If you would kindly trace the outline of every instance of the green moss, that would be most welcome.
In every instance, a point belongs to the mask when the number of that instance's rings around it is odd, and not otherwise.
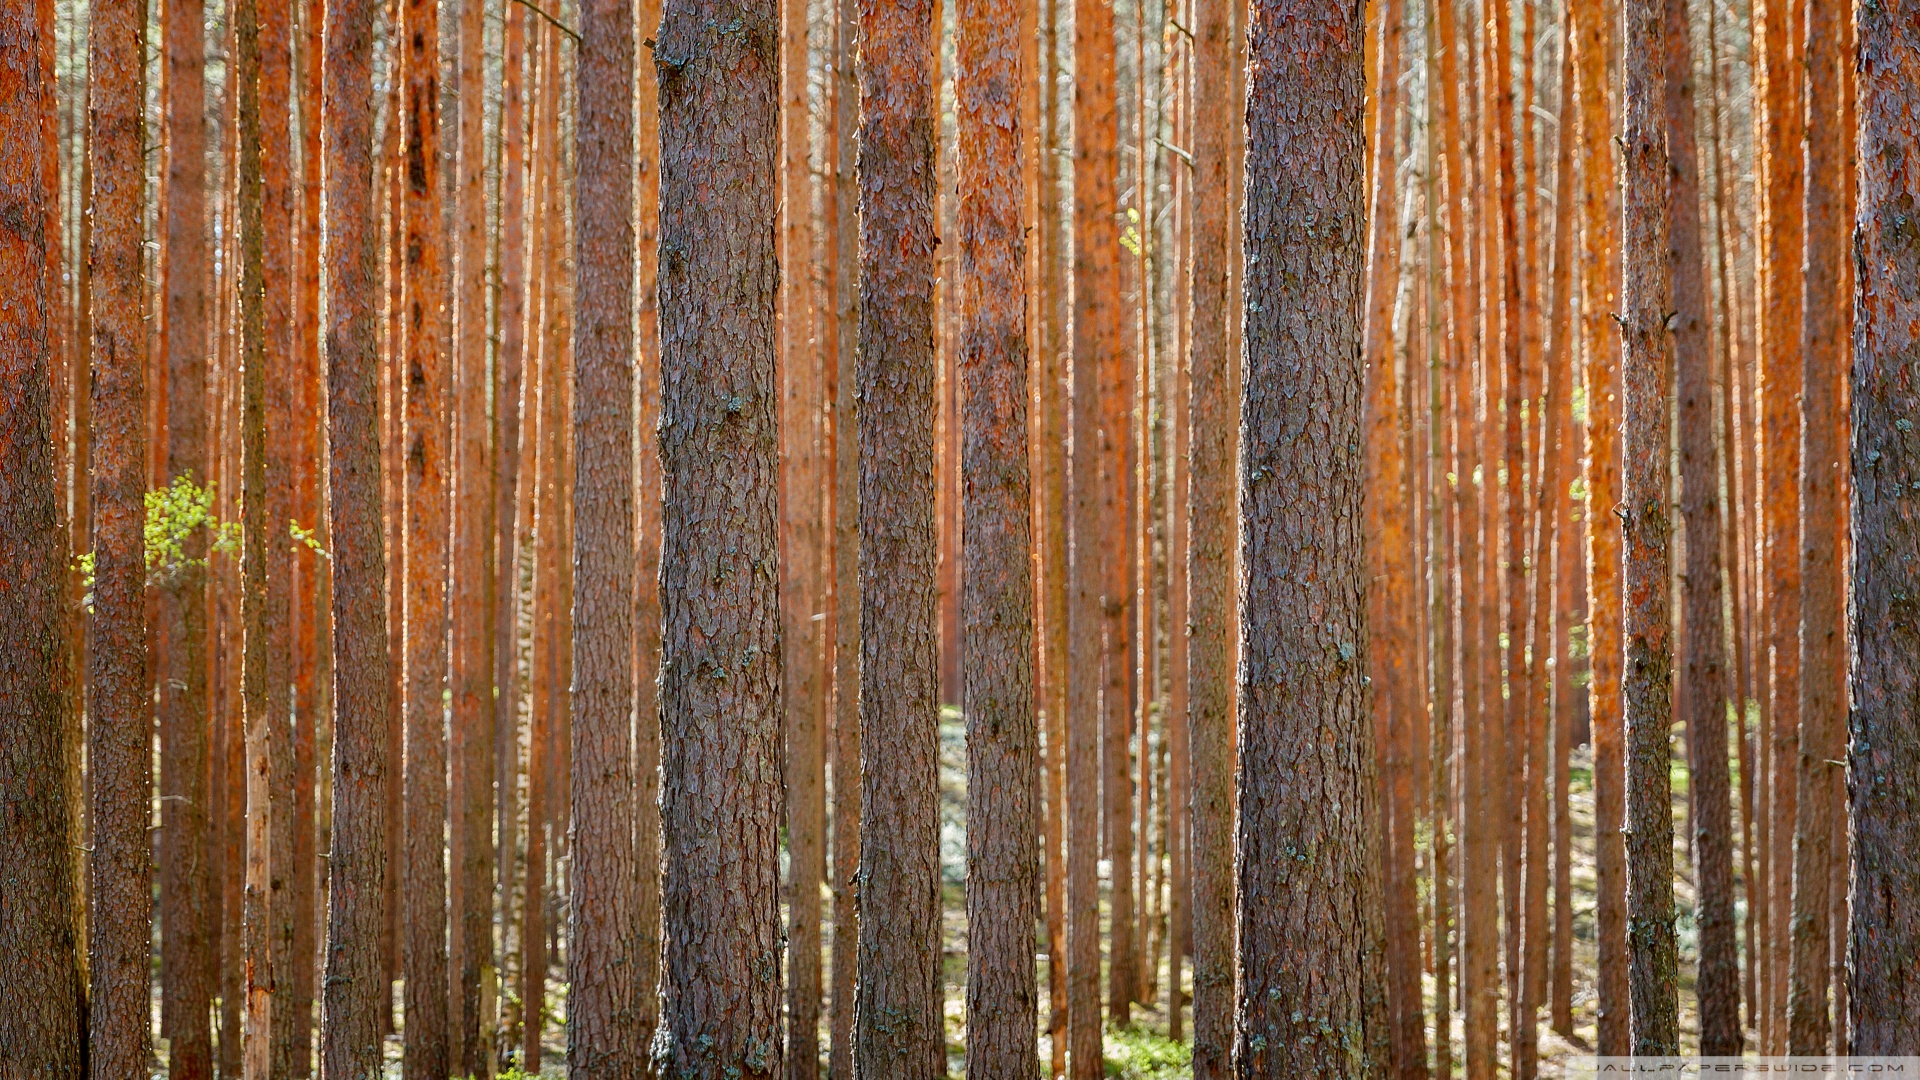
[[[1105,1035],[1105,1072],[1107,1076],[1129,1080],[1173,1080],[1192,1076],[1191,1049],[1187,1044],[1170,1040],[1163,1035],[1135,1025],[1109,1027]]]

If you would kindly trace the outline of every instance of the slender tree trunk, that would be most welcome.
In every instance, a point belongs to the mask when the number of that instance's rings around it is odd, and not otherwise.
[[[1378,1076],[1389,1064],[1378,854],[1381,838],[1366,680],[1368,650],[1362,538],[1364,377],[1362,365],[1363,181],[1361,7],[1256,0],[1250,22],[1246,225],[1246,348],[1242,399],[1240,749],[1238,769],[1237,938],[1245,972],[1237,988],[1236,1073],[1243,1077],[1292,1075],[1299,1071]],[[1303,232],[1290,224],[1309,219],[1329,222],[1328,229]]]
[[[1402,6],[1390,0],[1381,7],[1375,83],[1378,115],[1373,153],[1363,359],[1367,366],[1368,441],[1371,447],[1367,509],[1369,544],[1369,619],[1379,632],[1370,657],[1373,729],[1382,742],[1380,759],[1385,907],[1386,985],[1394,1075],[1411,1080],[1427,1075],[1414,870],[1412,727],[1418,694],[1414,657],[1412,545],[1409,533],[1411,498],[1402,431],[1401,397],[1392,326],[1401,266],[1397,144]]]
[[[209,876],[206,615],[208,538],[205,529],[195,529],[182,547],[180,568],[161,587],[161,637],[167,643],[160,689],[162,843],[161,847],[162,1029],[169,1041],[169,1075],[184,1080],[208,1080],[213,1072],[208,979],[214,972],[208,903]],[[170,484],[182,477],[204,490],[211,482],[206,466],[208,228],[205,200],[205,29],[202,3],[178,0],[166,7],[166,280],[164,343],[169,402],[165,471]]]
[[[1901,371],[1915,352],[1916,297],[1901,285],[1920,276],[1920,252],[1904,234],[1918,174],[1913,170],[1916,76],[1920,76],[1920,28],[1905,9],[1888,5],[1862,8],[1858,15],[1859,201],[1855,223],[1855,282],[1851,430],[1850,626],[1852,651],[1849,757],[1849,808],[1853,848],[1848,969],[1854,983],[1846,1020],[1852,1054],[1920,1053],[1920,965],[1920,922],[1910,904],[1920,880],[1916,823],[1910,798],[1920,760],[1920,715],[1913,708],[1918,624],[1904,613],[1920,586],[1920,550],[1911,505],[1916,443],[1908,429],[1920,405],[1911,376]]]
[[[1667,141],[1662,118],[1667,27],[1664,8],[1648,0],[1628,0],[1624,10],[1625,80],[1623,147],[1625,157],[1624,282],[1622,333],[1624,497],[1619,511],[1625,545],[1625,658],[1623,694],[1627,743],[1627,849],[1631,1039],[1636,1056],[1678,1053],[1677,958],[1674,923],[1669,725],[1672,683],[1668,498],[1670,367],[1674,350],[1667,323],[1673,295],[1668,257],[1671,202]]]
[[[75,892],[67,766],[69,713],[64,695],[80,693],[68,670],[69,627],[64,613],[66,556],[55,448],[63,433],[52,429],[56,414],[50,368],[60,315],[46,266],[61,241],[46,230],[59,192],[48,185],[44,152],[59,133],[49,121],[49,96],[57,92],[48,60],[55,30],[52,4],[14,5],[0,15],[0,41],[37,64],[17,62],[0,69],[0,137],[11,150],[0,166],[0,274],[0,413],[9,419],[0,432],[0,470],[9,494],[0,506],[0,579],[8,583],[8,601],[0,606],[0,638],[10,644],[0,652],[0,724],[7,733],[5,753],[0,753],[0,787],[7,791],[8,812],[0,815],[0,843],[12,867],[4,913],[0,913],[0,951],[10,958],[0,982],[0,1077],[79,1080],[86,1072],[87,999],[74,922]]]
[[[857,1074],[916,1078],[945,1072],[939,983],[936,770],[939,642],[933,434],[938,407],[935,391],[935,154],[934,9],[928,4],[879,5],[863,0],[860,159],[861,208],[860,455],[860,578],[887,586],[863,592],[861,626],[862,835],[860,948],[855,1053]]]
[[[812,617],[821,608],[823,544],[821,356],[812,337],[813,247],[808,94],[808,16],[806,0],[781,0],[781,47],[782,229],[781,240],[782,522],[783,690],[788,858],[787,1072],[791,1080],[813,1080],[819,1072],[818,1020],[821,1000],[821,882],[825,873],[824,664],[822,625]]]
[[[1804,301],[1799,344],[1802,360],[1800,509],[1799,746],[1796,774],[1798,811],[1793,842],[1793,878],[1787,1052],[1796,1056],[1828,1054],[1833,1026],[1829,1018],[1829,932],[1834,826],[1842,777],[1832,766],[1845,754],[1843,726],[1846,639],[1843,624],[1844,584],[1839,556],[1845,509],[1840,460],[1845,439],[1843,402],[1845,209],[1843,191],[1845,160],[1839,125],[1826,121],[1840,112],[1842,21],[1852,9],[1830,0],[1812,0],[1806,7],[1802,55],[1808,115],[1804,164]]]
[[[1680,464],[1681,510],[1687,539],[1680,655],[1691,792],[1699,955],[1696,989],[1699,999],[1702,1054],[1737,1057],[1740,1051],[1738,946],[1734,921],[1731,801],[1726,738],[1727,701],[1720,547],[1719,471],[1715,448],[1710,295],[1704,267],[1690,26],[1687,0],[1665,0],[1665,119],[1672,215],[1668,254],[1671,277]]]
[[[1038,1079],[1034,929],[1039,912],[1037,833],[1038,753],[1033,671],[1033,605],[1028,448],[1027,276],[1023,218],[1025,163],[1020,54],[1022,21],[1016,0],[967,0],[957,8],[956,114],[958,127],[960,339],[963,519],[962,555],[963,701],[968,750],[967,910],[968,914],[967,1067],[985,1076]]]
[[[834,356],[834,613],[834,704],[832,742],[832,931],[829,1075],[833,1080],[850,1080],[853,1075],[853,1032],[857,976],[861,798],[859,689],[861,659],[859,553],[859,403],[857,373],[859,261],[856,158],[859,88],[855,64],[859,29],[857,0],[833,0],[833,29],[831,144],[834,150],[829,198],[824,199],[823,225],[831,236],[827,259],[832,277]]]
[[[572,812],[568,968],[568,1059],[574,1075],[619,1080],[641,1073],[648,1048],[628,1030],[641,990],[632,968],[637,959],[633,764],[631,754],[632,667],[633,483],[633,6],[622,0],[597,0],[581,5],[574,200],[576,307],[574,334],[572,525],[574,572],[570,730],[571,785]]]
[[[1192,307],[1194,311],[1188,422],[1192,468],[1188,497],[1189,550],[1186,570],[1190,616],[1186,640],[1192,792],[1193,1054],[1195,1080],[1218,1080],[1228,1075],[1232,1060],[1234,1003],[1233,783],[1235,702],[1232,689],[1235,627],[1235,396],[1228,310],[1232,305],[1228,216],[1233,149],[1229,118],[1238,114],[1231,74],[1232,0],[1196,0]]]
[[[779,888],[780,754],[777,503],[776,351],[778,70],[770,38],[778,14],[771,0],[724,7],[705,0],[670,0],[653,53],[660,86],[661,153],[660,298],[664,504],[661,592],[663,607],[662,714],[682,718],[665,731],[661,806],[665,833],[663,1027],[653,1045],[663,1072],[696,1077],[780,1072]],[[711,26],[743,17],[755,35],[718,35]],[[723,511],[731,524],[724,534],[702,524]]]
[[[323,111],[326,190],[328,407],[329,435],[333,690],[332,798],[327,953],[322,1006],[321,1075],[324,1080],[361,1080],[379,1067],[383,982],[381,946],[382,890],[387,854],[385,814],[387,635],[381,589],[385,573],[380,511],[376,316],[378,227],[373,209],[371,39],[374,16],[371,0],[345,0],[327,5]]]
[[[1611,238],[1615,235],[1608,190],[1615,182],[1612,113],[1607,77],[1607,54],[1611,31],[1601,0],[1580,0],[1572,7],[1582,167],[1581,339],[1583,343],[1587,414],[1587,454],[1584,465],[1589,610],[1590,702],[1594,763],[1598,1027],[1596,1049],[1603,1056],[1628,1052],[1627,953],[1622,825],[1624,772],[1620,694],[1623,649],[1621,636],[1620,539],[1613,508],[1620,504],[1619,401],[1619,352],[1609,314],[1614,310]]]
[[[454,163],[450,321],[452,325],[452,513],[449,681],[454,754],[450,795],[459,813],[449,821],[456,904],[450,908],[452,953],[458,957],[449,1053],[458,1073],[484,1076],[491,1053],[493,1020],[483,1015],[485,987],[493,978],[493,726],[488,715],[496,692],[490,636],[492,574],[488,564],[494,528],[488,400],[488,254],[486,170],[486,68],[483,58],[485,5],[479,0],[462,0],[457,31],[457,148]]]
[[[1805,126],[1798,69],[1796,3],[1768,0],[1754,10],[1755,95],[1765,106],[1756,110],[1756,150],[1763,159],[1764,213],[1760,258],[1764,271],[1761,287],[1762,503],[1770,681],[1767,712],[1772,736],[1767,748],[1772,830],[1769,908],[1772,916],[1770,1034],[1765,1050],[1772,1054],[1786,1053],[1794,834],[1798,803],[1796,777],[1800,695],[1799,638],[1801,619],[1799,528],[1800,425],[1803,216],[1802,142]]]
[[[382,260],[386,277],[385,303],[380,330],[386,409],[380,429],[384,479],[383,501],[388,559],[386,582],[388,649],[388,767],[385,796],[385,835],[389,854],[384,881],[383,963],[387,992],[382,998],[383,1033],[393,1032],[392,983],[401,973],[403,906],[400,897],[400,880],[404,874],[404,807],[405,617],[406,571],[404,458],[406,377],[405,352],[405,149],[402,141],[406,43],[400,0],[388,0],[387,12],[391,52],[388,58],[386,108],[381,153],[385,174],[381,191],[387,217]]]
[[[144,5],[104,0],[89,15],[89,144],[92,229],[88,258],[92,269],[90,442],[88,464],[92,490],[93,604],[87,635],[89,817],[92,849],[89,865],[89,1066],[96,1077],[131,1075],[145,1069],[149,1050],[150,851],[147,837],[152,781],[144,586],[146,356],[141,225],[144,206]]]

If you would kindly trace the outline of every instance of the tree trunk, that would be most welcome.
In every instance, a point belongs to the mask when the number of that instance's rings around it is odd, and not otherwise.
[[[86,1068],[87,999],[73,919],[76,903],[67,769],[68,713],[65,694],[81,692],[69,679],[64,535],[56,464],[51,349],[60,315],[45,266],[61,240],[45,229],[59,192],[49,189],[40,152],[58,135],[47,122],[48,97],[56,88],[46,63],[55,29],[52,4],[20,5],[0,13],[0,35],[18,55],[35,55],[38,64],[14,63],[0,69],[0,137],[11,150],[0,164],[0,256],[5,299],[0,304],[0,414],[9,418],[0,433],[0,470],[9,492],[0,508],[0,579],[8,583],[9,598],[0,611],[0,701],[0,725],[7,732],[5,753],[0,753],[0,789],[7,791],[8,811],[0,816],[0,843],[12,867],[4,916],[0,914],[0,952],[10,958],[0,992],[8,1003],[0,1013],[0,1077],[81,1080]]]
[[[1186,641],[1192,803],[1193,1056],[1195,1080],[1219,1080],[1229,1073],[1232,1059],[1234,1003],[1233,784],[1235,702],[1232,689],[1235,627],[1235,420],[1237,412],[1230,344],[1230,309],[1228,223],[1232,146],[1230,118],[1241,111],[1232,98],[1232,0],[1196,0],[1192,301],[1193,321],[1188,422],[1192,470],[1189,482],[1187,588],[1190,614]]]
[[[211,1080],[210,977],[213,973],[208,902],[208,799],[206,614],[208,537],[205,529],[195,529],[182,545],[180,566],[160,587],[164,674],[160,682],[160,786],[163,828],[161,850],[162,1030],[169,1040],[169,1075],[184,1080]],[[205,32],[203,3],[177,0],[166,8],[166,259],[164,344],[169,400],[165,472],[170,485],[183,477],[204,491],[211,485],[206,462],[208,226],[205,202]]]
[[[1625,80],[1623,143],[1626,164],[1622,341],[1624,499],[1619,510],[1625,547],[1625,659],[1623,695],[1627,744],[1627,850],[1631,1039],[1634,1055],[1678,1054],[1677,967],[1673,893],[1670,724],[1672,676],[1668,499],[1670,377],[1673,349],[1667,322],[1673,299],[1668,249],[1671,202],[1667,144],[1661,109],[1664,100],[1665,10],[1651,0],[1629,0],[1624,12]]]
[[[1769,773],[1772,878],[1768,905],[1772,916],[1770,1032],[1763,1052],[1786,1054],[1794,832],[1797,815],[1796,764],[1799,721],[1799,646],[1801,596],[1799,532],[1800,425],[1803,216],[1802,144],[1805,126],[1798,72],[1796,3],[1767,0],[1754,10],[1755,97],[1766,106],[1755,110],[1763,222],[1760,234],[1761,295],[1762,491],[1770,685],[1766,710],[1771,732]]]
[[[1624,772],[1620,695],[1622,659],[1620,538],[1613,509],[1620,503],[1619,402],[1619,352],[1609,313],[1614,310],[1612,237],[1616,234],[1609,196],[1616,177],[1607,60],[1611,29],[1601,0],[1581,0],[1572,7],[1582,166],[1581,338],[1583,343],[1587,411],[1587,455],[1583,465],[1589,602],[1590,710],[1593,743],[1597,897],[1596,906],[1598,1020],[1596,1050],[1602,1056],[1628,1053],[1627,951],[1622,826]]]
[[[1798,812],[1793,840],[1793,877],[1787,1053],[1808,1056],[1828,1054],[1833,1028],[1828,1013],[1831,858],[1842,775],[1832,767],[1845,753],[1843,726],[1845,673],[1844,584],[1839,556],[1845,511],[1840,460],[1845,438],[1843,402],[1845,213],[1843,195],[1845,160],[1839,125],[1826,120],[1840,113],[1842,22],[1852,9],[1829,0],[1814,0],[1806,6],[1802,57],[1809,122],[1806,129],[1804,203],[1804,305],[1799,342],[1802,364],[1799,562],[1802,585],[1799,636],[1799,698],[1800,736],[1796,775]]]
[[[570,758],[583,766],[571,769],[570,905],[568,949],[568,1059],[574,1075],[611,1080],[640,1074],[649,1048],[628,1029],[642,990],[635,975],[634,787],[631,756],[633,515],[633,7],[622,0],[597,0],[581,5],[574,190],[575,282],[572,503],[573,578]]]
[[[778,388],[776,378],[778,71],[772,39],[778,14],[771,0],[727,7],[704,0],[670,0],[654,51],[660,91],[661,154],[660,301],[664,506],[661,593],[663,606],[662,715],[683,718],[665,731],[661,807],[665,833],[663,1028],[653,1046],[662,1071],[696,1078],[781,1073],[779,858],[781,732],[777,515]],[[749,35],[718,34],[710,28],[725,19],[752,27]],[[704,524],[722,512],[730,524],[725,534]]]
[[[1019,0],[967,0],[957,8],[956,116],[958,125],[960,342],[963,521],[962,551],[963,711],[967,725],[967,1061],[978,1075],[1037,1080],[1037,993],[1033,953],[1039,894],[1037,851],[1038,744],[1033,675],[1033,599],[1028,432],[1027,275],[1023,223],[1025,167]]]
[[[152,785],[144,584],[146,358],[141,221],[144,210],[144,5],[108,1],[92,9],[89,24],[89,146],[93,227],[87,259],[92,267],[90,456],[94,574],[92,616],[87,631],[88,765],[92,851],[89,861],[89,1065],[96,1075],[132,1075],[145,1069],[149,1052],[149,979],[151,858],[147,835]]]
[[[1236,1070],[1241,1077],[1292,1075],[1299,1071],[1379,1076],[1389,1064],[1378,855],[1381,839],[1366,681],[1368,651],[1362,525],[1364,499],[1362,313],[1364,263],[1361,8],[1256,0],[1250,23],[1246,237],[1246,345],[1242,403],[1240,748],[1237,872],[1238,938],[1244,975],[1238,987]]]
[[[933,435],[938,408],[935,387],[935,154],[934,9],[928,4],[877,5],[863,0],[860,155],[862,272],[860,314],[860,579],[887,585],[863,592],[861,626],[861,752],[863,787],[860,947],[855,1052],[857,1074],[918,1078],[944,1073],[939,956],[936,775],[939,643]]]
[[[323,995],[321,1069],[322,1080],[358,1080],[375,1071],[380,1059],[382,1003],[382,890],[387,854],[385,817],[387,634],[382,593],[385,574],[380,502],[376,326],[378,225],[373,206],[371,87],[373,9],[371,0],[343,0],[326,8],[327,57],[324,72],[324,137],[327,237],[329,423],[333,689],[332,799],[327,956]]]
[[[1719,471],[1715,447],[1710,297],[1703,256],[1690,26],[1687,0],[1665,0],[1665,118],[1672,214],[1669,249],[1679,420],[1681,510],[1687,541],[1683,591],[1682,692],[1692,790],[1692,849],[1696,865],[1699,956],[1696,989],[1699,999],[1702,1055],[1738,1056],[1741,1047],[1738,945],[1734,921],[1731,804],[1726,735],[1727,691],[1720,550]]]
[[[1918,173],[1913,170],[1916,79],[1920,74],[1920,25],[1889,5],[1862,8],[1858,15],[1859,197],[1855,227],[1854,359],[1851,384],[1851,701],[1849,724],[1849,805],[1853,848],[1848,968],[1856,990],[1848,996],[1849,1051],[1856,1054],[1920,1054],[1920,1027],[1914,1023],[1920,996],[1920,921],[1910,903],[1920,885],[1919,844],[1911,793],[1920,782],[1920,714],[1913,707],[1919,685],[1911,658],[1920,652],[1920,624],[1912,618],[1911,597],[1920,594],[1920,522],[1912,512],[1911,480],[1918,474],[1911,418],[1920,412],[1920,395],[1910,372],[1920,309],[1910,285],[1920,274],[1920,250],[1913,245],[1909,223]]]
[[[492,1018],[483,1016],[483,987],[493,972],[493,725],[487,717],[496,692],[488,615],[492,608],[489,557],[494,527],[488,410],[488,257],[485,116],[488,98],[483,54],[485,4],[479,0],[464,0],[458,7],[456,93],[457,148],[454,157],[452,263],[450,301],[453,433],[449,620],[450,624],[449,681],[453,743],[451,803],[458,811],[449,821],[451,950],[457,994],[451,1004],[450,1059],[461,1075],[485,1075],[491,1048]]]

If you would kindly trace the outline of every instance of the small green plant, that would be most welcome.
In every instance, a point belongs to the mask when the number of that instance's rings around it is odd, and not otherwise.
[[[322,558],[330,560],[331,556],[319,543],[317,530],[304,528],[295,520],[289,520],[289,531],[291,536],[296,543],[304,545],[316,553]]]
[[[227,554],[238,550],[242,534],[241,523],[222,521],[214,511],[216,494],[212,483],[202,488],[188,476],[178,476],[169,486],[145,492],[146,518],[143,531],[147,586],[170,586],[187,568],[204,567],[213,552]],[[96,571],[96,553],[89,551],[74,557],[74,568],[82,580],[84,606],[91,611]],[[189,548],[197,533],[206,537],[206,555],[190,556]]]

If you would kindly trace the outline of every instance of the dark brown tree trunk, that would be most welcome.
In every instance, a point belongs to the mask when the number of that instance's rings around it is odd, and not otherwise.
[[[664,732],[662,803],[665,845],[663,1011],[654,1057],[663,1072],[694,1077],[778,1075],[782,1070],[779,874],[781,732],[777,516],[777,203],[778,117],[777,10],[772,0],[725,6],[708,0],[670,0],[653,53],[659,79],[662,184],[660,214],[661,437],[665,508],[662,571],[662,715],[681,718]],[[716,25],[749,26],[748,34],[719,34]],[[706,523],[724,512],[730,525],[724,533]]]
[[[633,517],[633,6],[624,0],[592,0],[581,5],[574,191],[575,267],[572,512],[574,572],[570,734],[572,812],[568,965],[568,1059],[572,1073],[593,1080],[620,1080],[641,1074],[649,1048],[628,1029],[642,991],[636,975],[633,785],[631,748]]]
[[[1844,572],[1839,558],[1846,511],[1841,458],[1846,441],[1843,410],[1846,222],[1843,190],[1846,160],[1839,123],[1843,32],[1852,7],[1832,0],[1811,0],[1806,6],[1802,56],[1807,114],[1804,199],[1804,299],[1799,345],[1802,355],[1800,510],[1799,749],[1796,773],[1798,814],[1793,842],[1792,933],[1789,982],[1787,1053],[1810,1056],[1829,1054],[1834,1026],[1829,1017],[1831,860],[1845,857],[1844,843],[1834,852],[1834,828],[1844,775],[1834,768],[1846,752],[1844,729],[1846,658]]]
[[[0,504],[0,580],[8,583],[8,600],[0,606],[0,677],[0,725],[8,734],[0,755],[0,785],[8,804],[0,817],[0,844],[12,866],[4,911],[0,913],[0,952],[10,958],[0,979],[0,1077],[77,1080],[86,1075],[87,1003],[74,922],[76,898],[68,783],[68,693],[79,694],[67,668],[66,556],[56,463],[51,348],[61,316],[45,267],[61,240],[46,229],[59,192],[48,187],[42,151],[58,135],[48,122],[49,98],[57,89],[47,62],[55,29],[52,4],[21,5],[0,13],[0,38],[17,57],[34,56],[38,64],[17,62],[0,69],[0,137],[10,149],[0,171],[0,283],[0,416],[0,472],[9,494]]]
[[[160,588],[165,674],[160,681],[160,787],[163,831],[161,847],[162,1031],[169,1040],[169,1075],[180,1080],[207,1080],[213,1072],[208,979],[214,972],[208,903],[209,888],[206,615],[208,535],[196,528],[182,547],[182,564]],[[205,490],[212,482],[206,466],[208,228],[205,199],[205,32],[203,3],[179,0],[166,6],[166,206],[164,212],[167,263],[163,345],[169,386],[166,474],[170,483],[183,478]]]
[[[450,808],[447,775],[448,578],[451,378],[446,321],[445,220],[442,205],[439,57],[439,4],[433,0],[405,0],[405,302],[404,306],[405,412],[405,805],[404,943],[406,1080],[434,1080],[452,1073],[448,986],[448,873],[444,839]]]
[[[1666,54],[1664,108],[1672,215],[1668,254],[1672,293],[1674,362],[1678,380],[1681,511],[1687,538],[1683,590],[1682,691],[1690,775],[1699,955],[1696,984],[1700,1013],[1701,1054],[1737,1057],[1741,1049],[1739,966],[1734,910],[1730,776],[1727,752],[1727,693],[1720,549],[1719,470],[1715,446],[1710,297],[1703,252],[1688,0],[1665,0]]]
[[[1238,986],[1235,1071],[1242,1077],[1287,1076],[1301,1071],[1378,1076],[1388,1067],[1388,1039],[1378,856],[1381,839],[1366,681],[1368,647],[1364,573],[1364,377],[1361,347],[1364,256],[1362,7],[1255,0],[1249,28],[1245,347],[1242,407],[1240,740],[1237,876],[1239,950],[1244,972]]]
[[[1233,807],[1234,719],[1235,538],[1234,443],[1237,408],[1230,343],[1230,293],[1228,227],[1232,147],[1231,118],[1239,114],[1231,76],[1233,43],[1231,0],[1196,0],[1192,299],[1193,320],[1188,423],[1192,472],[1189,480],[1187,588],[1190,614],[1186,641],[1191,782],[1193,1005],[1194,1080],[1221,1080],[1231,1069],[1234,979]]]
[[[934,479],[935,472],[935,154],[934,7],[923,2],[888,5],[862,0],[860,178],[861,190],[860,417],[860,580],[886,586],[863,591],[861,619],[861,759],[863,780],[860,891],[861,910],[855,1069],[860,1076],[931,1077],[945,1072],[940,981],[936,777],[939,641]]]
[[[89,143],[92,229],[88,259],[91,269],[91,425],[88,465],[92,499],[93,604],[87,635],[89,819],[92,847],[89,863],[89,1066],[95,1076],[129,1076],[144,1071],[149,1056],[151,863],[147,834],[152,786],[151,723],[145,621],[144,509],[146,438],[146,328],[143,316],[142,216],[144,211],[144,5],[105,0],[91,10],[89,25]]]
[[[1913,618],[1913,597],[1920,594],[1920,520],[1912,513],[1912,480],[1920,474],[1912,418],[1920,413],[1920,388],[1912,376],[1920,303],[1910,284],[1920,278],[1920,252],[1911,235],[1911,207],[1920,195],[1920,173],[1914,170],[1916,97],[1920,92],[1920,26],[1906,9],[1876,4],[1858,12],[1859,194],[1856,222],[1851,434],[1850,626],[1853,664],[1850,675],[1849,806],[1853,848],[1848,970],[1855,989],[1848,997],[1849,1051],[1856,1054],[1920,1054],[1920,917],[1911,904],[1920,891],[1920,827],[1910,795],[1920,783],[1920,682],[1912,658],[1920,653],[1920,623]]]
[[[1028,448],[1027,274],[1023,224],[1026,133],[1022,125],[1021,10],[1017,0],[966,0],[955,9],[958,30],[955,96],[958,131],[960,332],[962,519],[963,712],[967,722],[967,1062],[976,1075],[1037,1080],[1037,990],[1033,952],[1038,906],[1038,750],[1033,671],[1034,617]]]
[[[1627,850],[1631,1040],[1634,1055],[1678,1054],[1677,953],[1674,924],[1669,726],[1672,688],[1668,490],[1670,375],[1673,351],[1668,324],[1673,294],[1668,258],[1671,203],[1667,140],[1662,109],[1665,95],[1666,17],[1663,5],[1649,0],[1628,0],[1624,10],[1625,95],[1622,144],[1625,156],[1622,344],[1624,497],[1618,513],[1623,525],[1625,594],[1623,703],[1627,742]]]
[[[328,496],[332,607],[333,725],[327,955],[323,986],[321,1061],[322,1080],[359,1080],[379,1068],[384,994],[382,935],[386,860],[387,636],[383,590],[385,563],[381,516],[377,314],[379,273],[372,159],[372,34],[375,17],[371,0],[344,0],[327,5],[323,105],[326,196],[328,406],[330,487]]]

